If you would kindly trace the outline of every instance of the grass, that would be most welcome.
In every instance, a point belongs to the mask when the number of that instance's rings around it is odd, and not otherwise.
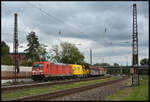
[[[112,95],[105,98],[105,101],[148,101],[149,99],[149,77],[147,76],[141,76],[142,78],[142,80],[140,80],[140,86],[135,86],[126,88],[117,92]]]
[[[47,92],[51,92],[64,89],[73,88],[82,86],[87,85],[98,83],[104,82],[112,80],[119,79],[119,77],[113,77],[109,78],[96,80],[94,80],[83,82],[77,82],[72,84],[58,85],[41,88],[37,88],[25,89],[12,92],[10,92],[2,93],[1,96],[2,101],[6,101],[5,100],[17,98],[25,96],[30,96],[38,94],[46,93]]]

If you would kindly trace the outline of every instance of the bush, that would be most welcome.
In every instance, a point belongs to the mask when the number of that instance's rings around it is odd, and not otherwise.
[[[21,64],[19,65],[24,66],[32,66],[33,65],[33,61],[27,61],[29,62],[24,62]]]
[[[5,65],[13,65],[14,63],[11,57],[10,56],[6,56],[2,58],[2,64]]]

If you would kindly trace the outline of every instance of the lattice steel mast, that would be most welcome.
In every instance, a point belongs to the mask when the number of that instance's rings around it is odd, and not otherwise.
[[[133,48],[132,55],[133,53],[132,58],[133,58],[132,61],[132,65],[134,66],[138,66],[138,37],[137,24],[137,11],[136,4],[133,4],[133,43],[132,44]]]
[[[17,13],[15,13],[14,16],[15,16],[14,21],[14,41],[13,45],[14,59],[14,67],[15,79],[15,83],[17,78],[17,73],[19,73],[19,67],[18,54],[18,35],[17,22]]]

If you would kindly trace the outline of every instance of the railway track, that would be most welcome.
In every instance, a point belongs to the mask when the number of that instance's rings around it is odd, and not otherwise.
[[[56,92],[51,92],[43,94],[35,95],[31,96],[27,96],[19,98],[8,100],[9,101],[36,101],[36,100],[40,101],[38,100],[43,101],[47,101],[51,99],[58,98],[56,97],[61,97],[66,95],[70,95],[70,94],[79,92],[84,91],[98,87],[100,87],[111,84],[116,83],[127,79],[130,78],[126,76],[126,77],[121,78],[121,79],[109,81],[107,82],[99,83],[91,85],[88,85],[80,87],[74,88],[64,90],[54,91]]]
[[[43,87],[51,85],[51,86],[54,85],[55,85],[70,84],[75,82],[86,81],[100,79],[108,78],[112,76],[103,76],[101,77],[96,77],[81,79],[72,80],[66,81],[62,81],[52,82],[48,82],[36,83],[30,84],[18,85],[6,86],[2,86],[1,88],[1,92],[7,92],[14,91],[22,89],[26,89],[34,87]]]

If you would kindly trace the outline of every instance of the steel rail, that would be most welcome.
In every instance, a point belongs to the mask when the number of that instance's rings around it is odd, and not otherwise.
[[[105,76],[101,77],[95,77],[83,79],[79,79],[66,81],[51,82],[45,82],[39,83],[29,84],[19,85],[5,86],[1,87],[1,92],[8,92],[9,91],[10,92],[11,91],[23,89],[26,89],[34,87],[43,87],[51,85],[51,86],[54,85],[59,85],[73,83],[75,82],[86,81],[100,79],[102,79],[112,77],[110,76]]]
[[[54,92],[50,92],[42,94],[30,96],[20,97],[22,98],[11,99],[7,101],[34,101],[39,100],[37,101],[41,100],[39,101],[45,101],[59,97],[66,96],[64,95],[69,95],[75,93],[84,91],[92,89],[98,87],[100,87],[108,85],[122,81],[127,79],[130,77],[123,77],[123,78],[116,80],[109,81],[101,83],[91,84],[93,85],[88,85],[80,87],[68,89],[56,91]]]

